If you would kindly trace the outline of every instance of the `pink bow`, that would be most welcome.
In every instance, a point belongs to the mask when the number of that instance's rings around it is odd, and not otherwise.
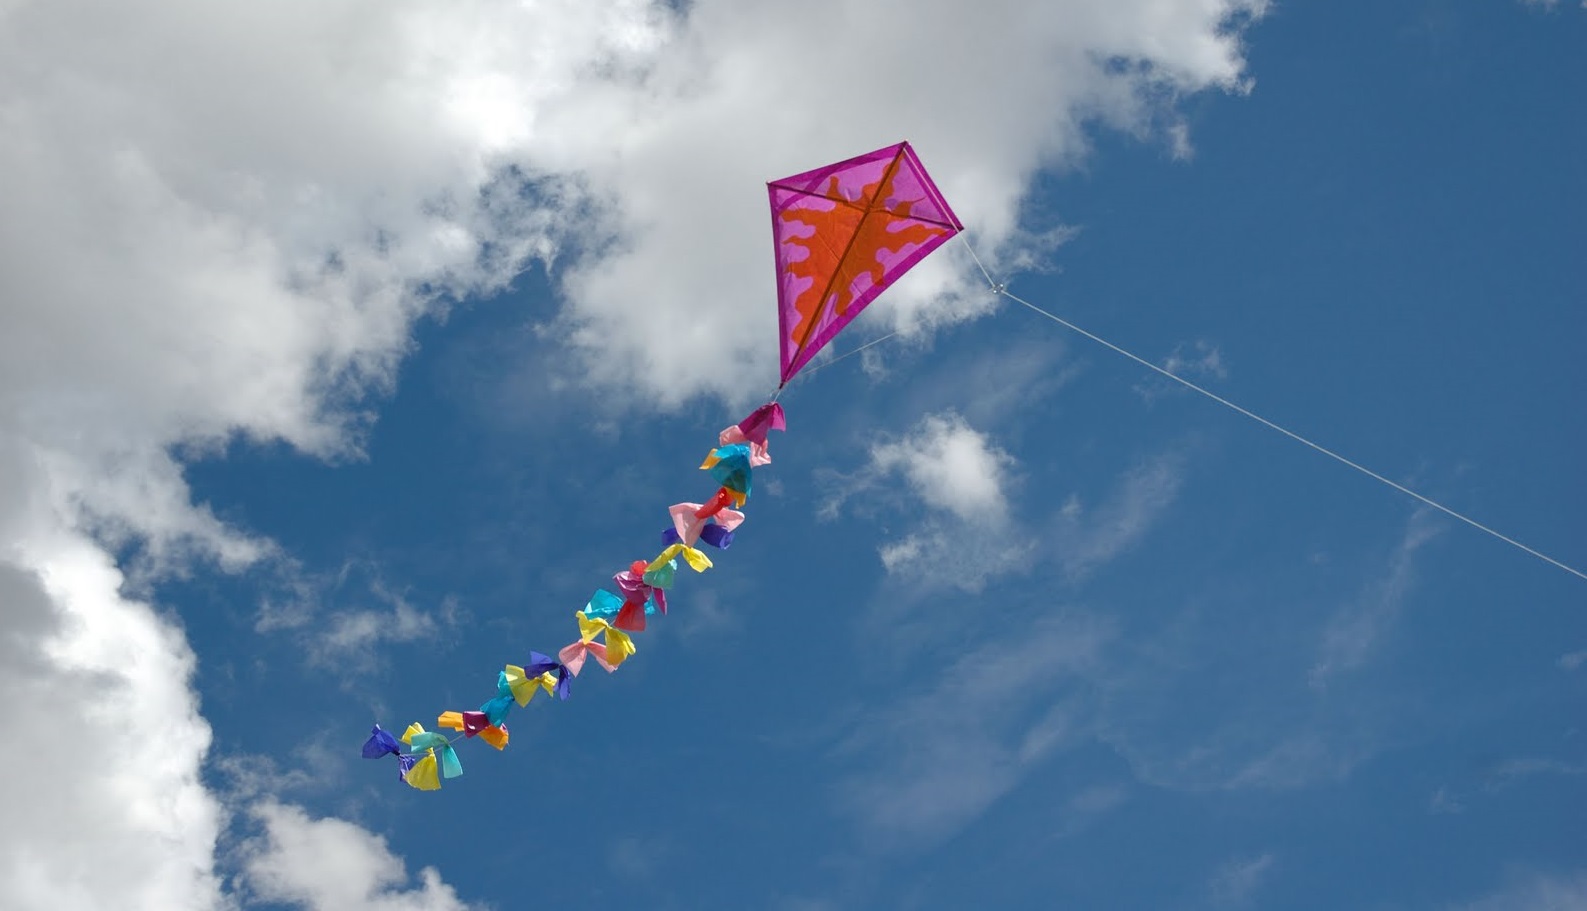
[[[708,522],[713,520],[727,531],[734,531],[746,518],[744,513],[730,509],[713,500],[714,510],[710,510],[698,503],[679,503],[669,508],[674,527],[681,541],[690,547],[694,546],[700,536],[701,530]]]
[[[558,657],[573,676],[578,676],[588,656],[592,656],[609,673],[616,670],[616,666],[607,660],[606,646],[600,642],[579,640],[572,643],[560,650]]]
[[[785,415],[779,403],[769,403],[758,408],[742,421],[721,431],[719,435],[719,446],[740,443],[748,443],[751,451],[750,464],[753,468],[771,463],[767,439],[770,430],[786,430]]]

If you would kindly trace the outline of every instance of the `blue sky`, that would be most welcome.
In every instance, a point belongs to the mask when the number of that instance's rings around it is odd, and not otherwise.
[[[574,638],[573,612],[618,569],[656,552],[668,505],[713,492],[697,465],[718,434],[774,387],[770,233],[738,236],[763,218],[763,181],[908,137],[967,222],[969,240],[1018,295],[1572,566],[1587,565],[1581,390],[1587,387],[1587,120],[1587,9],[1546,4],[1199,3],[1199,26],[1235,63],[1213,65],[1196,48],[1142,53],[1123,102],[1105,71],[1033,132],[957,129],[984,107],[1018,124],[1043,100],[964,80],[870,125],[839,112],[817,135],[724,176],[701,175],[714,134],[703,128],[578,173],[557,166],[575,147],[523,144],[535,180],[488,186],[504,195],[464,266],[446,259],[450,235],[415,222],[375,255],[362,246],[386,210],[362,196],[346,240],[273,196],[223,210],[280,249],[347,266],[291,274],[331,296],[383,255],[427,264],[327,306],[274,297],[216,331],[289,339],[132,391],[177,402],[164,410],[115,404],[114,327],[27,315],[22,279],[4,297],[23,337],[81,355],[82,371],[13,381],[6,415],[24,446],[0,457],[46,479],[4,494],[7,572],[36,582],[61,618],[78,609],[68,553],[113,576],[117,609],[165,637],[146,654],[176,695],[170,730],[199,731],[181,792],[206,806],[190,907],[454,909],[585,903],[650,908],[1587,908],[1587,583],[1428,508],[985,291],[957,243],[836,340],[837,355],[899,328],[902,334],[793,384],[739,537],[707,574],[682,573],[666,616],[615,675],[586,671],[567,703],[515,709],[506,752],[463,744],[465,776],[428,795],[356,753],[372,722],[394,729],[484,701],[500,667]],[[715,183],[669,225],[663,197],[613,195],[652,178]],[[424,171],[422,149],[355,176],[378,201]],[[129,871],[82,876],[71,894],[167,895]],[[727,80],[727,65],[666,73],[667,45],[694,26],[680,19],[642,79]],[[1076,3],[1077,61],[1105,57],[1113,37]],[[33,416],[73,396],[103,404],[104,446],[71,407],[57,424]],[[195,207],[208,185],[150,151],[151,165]],[[42,774],[89,806],[108,784],[66,768]],[[241,289],[246,265],[222,256],[192,284]],[[590,116],[606,96],[595,91],[541,107],[544,118]],[[487,117],[492,155],[518,154],[511,128]],[[139,761],[165,735],[129,720]],[[317,192],[335,200],[340,164],[315,172]],[[14,706],[46,687],[0,677]],[[64,645],[37,681],[76,666]],[[12,870],[33,862],[21,844],[1,847]],[[724,241],[691,230],[720,211]],[[16,620],[14,642],[56,641]],[[243,171],[278,172],[232,148]],[[140,356],[169,363],[161,335]],[[1164,48],[1188,28],[1161,21]]]

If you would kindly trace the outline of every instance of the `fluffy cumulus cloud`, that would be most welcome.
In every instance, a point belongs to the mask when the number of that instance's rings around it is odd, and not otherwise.
[[[992,522],[1008,508],[1004,492],[1006,476],[1014,463],[1013,458],[993,444],[987,436],[971,427],[958,414],[930,415],[905,439],[876,445],[871,452],[873,468],[880,473],[900,472],[925,504],[950,512],[962,520],[979,523]]]
[[[771,373],[763,342],[772,329],[769,299],[761,181],[903,138],[913,139],[988,255],[1012,255],[1038,241],[1019,230],[1019,204],[1035,169],[1084,154],[1083,122],[1095,120],[1177,142],[1176,98],[1205,88],[1242,89],[1241,28],[1262,0],[869,3],[814,0],[795,18],[770,1],[663,2],[327,0],[249,6],[83,0],[0,2],[0,447],[0,579],[7,605],[0,696],[12,722],[118,744],[115,762],[42,741],[26,775],[7,777],[0,794],[16,824],[0,835],[0,859],[14,907],[210,908],[227,901],[212,871],[228,808],[201,783],[209,736],[189,681],[195,660],[178,622],[137,593],[148,578],[205,564],[234,571],[291,550],[224,524],[187,491],[182,459],[245,439],[282,442],[316,456],[351,457],[411,340],[413,324],[458,300],[489,296],[534,262],[553,264],[560,303],[541,320],[573,356],[619,366],[607,379],[663,403],[725,389],[730,368]],[[901,329],[919,329],[977,313],[951,256],[923,267],[886,311]],[[378,907],[457,907],[457,900],[428,874],[406,891],[382,845],[361,841],[368,887],[353,898]],[[361,833],[273,809],[270,851],[295,850],[317,831],[357,843]],[[317,908],[335,903],[257,859],[258,894]],[[974,490],[959,487],[943,508],[962,508]]]
[[[221,894],[210,860],[224,814],[199,778],[210,736],[189,686],[194,656],[179,633],[144,604],[117,595],[120,577],[108,556],[91,542],[65,535],[52,539],[34,537],[26,555],[0,562],[0,604],[4,604],[5,635],[0,638],[0,685],[8,725],[21,732],[49,732],[19,747],[20,766],[0,786],[8,824],[0,834],[0,871],[7,908],[185,908],[213,906]]]

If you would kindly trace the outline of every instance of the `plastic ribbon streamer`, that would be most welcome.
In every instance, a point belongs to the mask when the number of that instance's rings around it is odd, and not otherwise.
[[[400,780],[419,790],[438,790],[443,780],[461,776],[463,769],[454,745],[456,740],[476,738],[501,751],[509,745],[509,734],[505,721],[513,706],[526,707],[541,693],[565,702],[570,697],[571,683],[590,659],[611,673],[638,652],[632,634],[646,631],[647,619],[668,614],[667,590],[673,586],[680,560],[698,573],[713,567],[712,559],[694,545],[701,542],[724,551],[747,518],[740,509],[748,499],[753,468],[770,463],[766,433],[786,429],[782,406],[770,403],[723,432],[702,465],[718,488],[704,503],[680,502],[667,510],[671,525],[662,532],[663,550],[651,561],[637,560],[611,576],[615,592],[599,588],[575,615],[580,637],[552,656],[532,651],[525,665],[508,664],[497,675],[495,693],[474,711],[446,711],[437,716],[436,727],[456,733],[451,736],[412,723],[400,738],[375,724],[361,752],[368,759],[396,756]]]

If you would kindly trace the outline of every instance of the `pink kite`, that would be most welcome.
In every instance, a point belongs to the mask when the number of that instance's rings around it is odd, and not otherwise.
[[[963,229],[907,141],[877,151],[769,183],[777,271],[782,385],[786,383],[887,287],[927,255]]]

